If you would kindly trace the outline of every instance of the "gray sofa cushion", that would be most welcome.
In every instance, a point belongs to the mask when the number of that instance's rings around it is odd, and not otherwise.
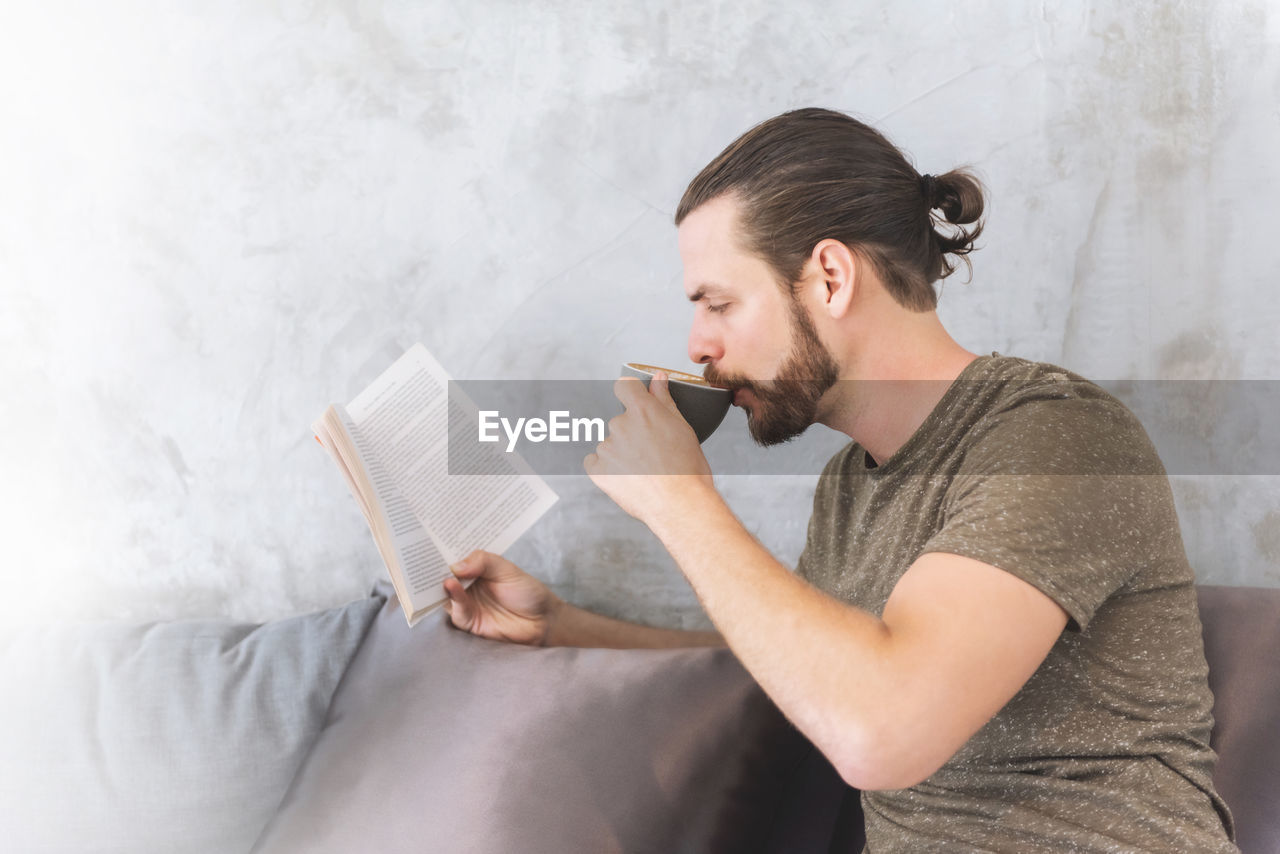
[[[1200,586],[1198,592],[1210,686],[1214,695],[1214,728],[1210,742],[1219,755],[1214,778],[1215,785],[1233,813],[1238,845],[1245,854],[1280,852],[1280,590],[1249,587]]]
[[[676,650],[544,649],[481,640],[452,628],[441,611],[429,616],[410,631],[391,595],[335,695],[325,727],[255,852],[450,852],[454,854],[564,854],[568,852],[699,852],[754,850],[772,822],[784,766],[795,766],[803,741],[727,649]]]
[[[19,629],[0,640],[0,686],[0,848],[7,851],[144,854],[234,854],[247,851],[275,809],[321,725],[335,687],[383,600],[379,596],[325,611],[260,625],[213,621],[136,624],[85,624]]]

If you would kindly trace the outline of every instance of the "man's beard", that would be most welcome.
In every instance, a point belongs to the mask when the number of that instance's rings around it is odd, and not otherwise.
[[[721,373],[711,364],[704,369],[704,378],[713,385],[748,389],[758,401],[753,409],[748,409],[748,425],[751,436],[759,445],[768,446],[787,442],[803,433],[815,420],[819,399],[838,381],[839,369],[829,350],[822,343],[815,328],[798,301],[792,301],[792,319],[793,349],[775,379],[763,382],[735,375]]]

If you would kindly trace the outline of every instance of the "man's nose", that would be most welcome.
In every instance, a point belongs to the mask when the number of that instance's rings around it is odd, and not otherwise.
[[[691,327],[688,344],[688,353],[691,361],[701,364],[717,361],[723,357],[723,348],[718,337],[714,337],[708,334],[699,321],[695,320]]]

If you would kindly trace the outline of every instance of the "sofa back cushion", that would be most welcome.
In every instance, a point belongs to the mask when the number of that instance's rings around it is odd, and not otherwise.
[[[1214,726],[1211,743],[1219,755],[1214,784],[1232,811],[1239,846],[1245,854],[1280,851],[1280,590],[1245,587],[1200,586],[1199,602],[1210,685],[1214,695]]]
[[[222,621],[191,621],[139,624],[95,623],[10,629],[0,645],[0,848],[6,851],[81,854],[161,852],[168,854],[234,854],[247,851],[272,814],[321,725],[334,690],[383,599],[379,596],[320,612],[259,625]]]
[[[319,853],[351,851],[555,854],[566,852],[707,852],[753,850],[773,822],[783,770],[794,765],[804,742],[728,650],[705,648],[654,650],[539,648],[483,640],[453,629],[439,610],[409,630],[392,593],[336,693],[324,729],[254,851]]]

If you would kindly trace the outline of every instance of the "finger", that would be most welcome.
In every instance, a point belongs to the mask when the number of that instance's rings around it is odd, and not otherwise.
[[[445,593],[449,600],[458,600],[465,599],[467,593],[466,589],[461,582],[454,578],[446,578],[442,585]]]
[[[672,411],[678,412],[678,409],[670,393],[669,386],[669,378],[666,372],[659,371],[655,373],[649,388],[650,393]]]
[[[450,565],[450,569],[458,579],[472,579],[494,574],[495,567],[493,558],[497,556],[483,550],[474,550],[461,560],[454,564]]]
[[[450,590],[448,601],[444,604],[453,625],[457,628],[464,631],[471,631],[474,621],[474,609],[467,593],[461,592],[456,595]]]
[[[475,550],[460,562],[449,566],[455,577],[466,585],[474,581],[482,580],[499,583],[524,576],[523,570],[500,555],[484,550]]]
[[[615,395],[623,404],[625,409],[629,410],[647,397],[647,392],[644,383],[636,377],[626,376],[615,381],[614,388]]]
[[[481,549],[476,549],[460,561],[450,564],[448,569],[461,579],[468,579],[484,574],[485,562],[485,552]]]
[[[599,488],[601,478],[607,475],[607,464],[600,452],[604,446],[597,447],[597,453],[593,453],[587,456],[584,460],[584,469],[588,475],[590,480]]]

